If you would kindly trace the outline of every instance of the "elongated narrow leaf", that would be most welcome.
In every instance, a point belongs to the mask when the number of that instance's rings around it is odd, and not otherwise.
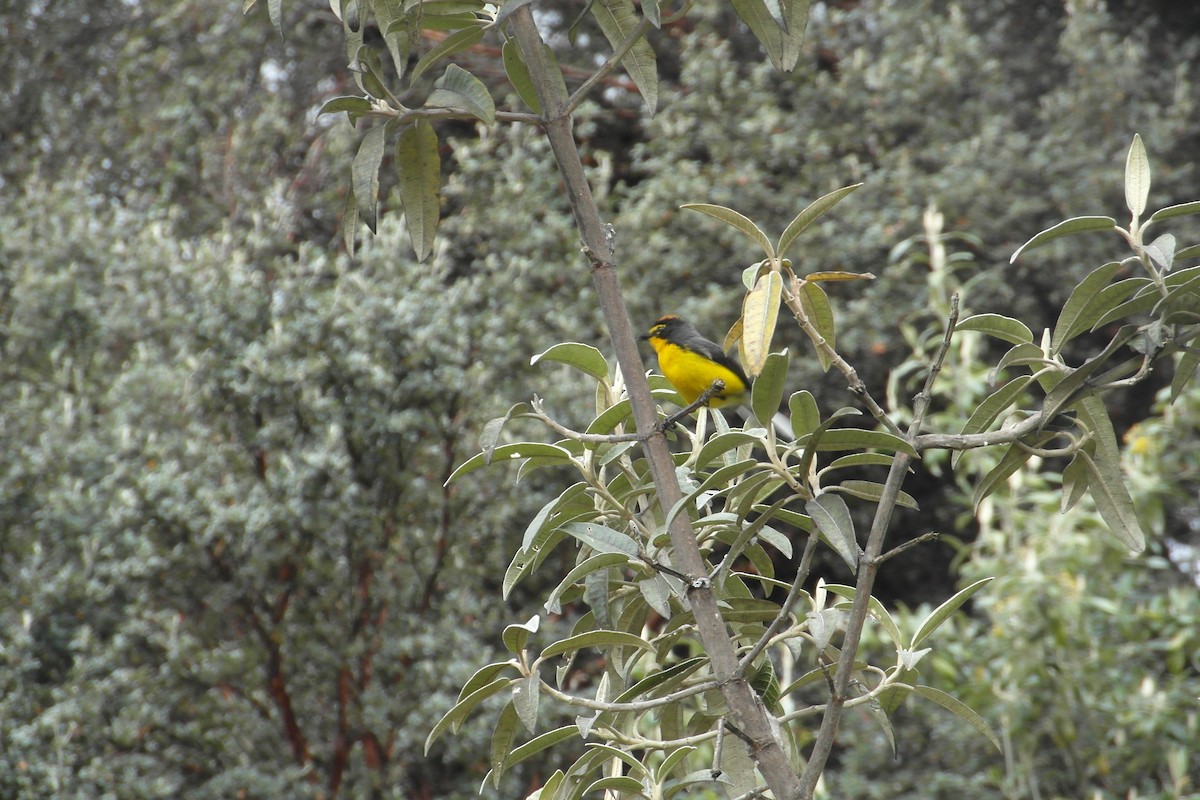
[[[578,738],[579,732],[575,725],[566,725],[538,736],[512,750],[505,762],[505,767],[509,768],[567,739]],[[546,788],[551,784],[547,781]],[[557,775],[562,775],[561,770]]]
[[[689,745],[674,750],[669,753],[655,772],[656,777],[659,783],[663,783],[686,759],[691,753],[695,752],[698,748]]]
[[[493,450],[488,458],[482,453],[472,457],[457,468],[446,481],[447,485],[461,476],[487,465],[493,461],[502,461],[506,459],[518,460],[532,458],[549,458],[562,463],[569,463],[572,454],[565,448],[550,444],[535,442],[521,442],[498,447]]]
[[[459,108],[471,114],[489,125],[494,124],[495,118],[495,107],[494,102],[485,84],[473,75],[455,64],[450,64],[434,84],[434,90],[425,101],[424,106],[430,108]]]
[[[1127,158],[1125,174],[1125,193],[1127,206],[1135,219],[1139,219],[1145,210],[1148,198],[1151,182],[1151,176],[1148,158],[1140,135],[1135,133]]]
[[[505,415],[491,420],[484,425],[480,434],[479,445],[486,464],[490,462],[491,457],[499,443],[499,438],[505,424],[515,416],[525,413],[528,409],[527,405],[522,403],[512,405]]]
[[[455,53],[465,50],[481,41],[485,32],[482,22],[455,31],[447,36],[420,59],[411,71],[410,80],[414,81],[439,62]]]
[[[1143,251],[1157,268],[1164,272],[1170,271],[1174,260],[1177,244],[1175,236],[1168,233],[1160,236],[1144,246]]]
[[[653,651],[653,646],[639,636],[622,631],[610,630],[595,630],[569,637],[554,643],[544,649],[541,655],[541,659],[548,659],[555,656],[585,648],[592,648],[601,649],[615,647],[632,647],[649,651]]]
[[[890,433],[853,428],[835,428],[825,432],[816,445],[817,451],[832,451],[853,450],[874,447],[894,452],[902,452],[915,456],[916,452],[907,441]]]
[[[836,330],[833,312],[825,291],[819,284],[805,281],[801,285],[800,302],[806,316],[816,329],[817,333],[831,348],[836,349]],[[827,371],[832,364],[832,358],[814,337],[813,342],[815,352],[822,369]]]
[[[536,729],[537,714],[540,696],[540,678],[535,670],[527,677],[514,683],[512,687],[512,701],[519,719],[525,728],[531,733]]]
[[[998,752],[1004,752],[999,739],[984,719],[976,712],[956,698],[938,689],[923,685],[915,685],[912,690],[917,694],[934,702],[958,716],[969,724],[992,744]]]
[[[532,357],[530,363],[535,365],[542,361],[551,361],[568,365],[574,367],[595,378],[602,379],[608,375],[609,368],[606,360],[601,352],[592,345],[574,342],[567,342],[554,345],[541,353]]]
[[[809,12],[809,0],[770,0],[783,6],[780,12],[784,24],[780,24],[772,13],[766,0],[730,0],[737,14],[746,24],[767,53],[774,67],[782,72],[790,72],[795,66],[799,59]]]
[[[1063,471],[1062,478],[1062,488],[1060,506],[1060,513],[1065,513],[1075,506],[1086,491],[1088,486],[1088,474],[1087,465],[1077,452]]]
[[[435,725],[427,737],[424,749],[426,756],[432,745],[440,735],[453,726],[454,731],[478,705],[488,698],[498,693],[513,682],[507,678],[498,678],[481,687],[454,705]]]
[[[1200,352],[1190,351],[1183,353],[1177,364],[1171,387],[1170,402],[1174,403],[1196,374],[1197,368],[1200,364]]]
[[[1088,472],[1088,489],[1102,518],[1113,535],[1130,550],[1141,553],[1145,548],[1145,537],[1135,512],[1132,499],[1126,486],[1119,462],[1104,457],[1098,449],[1095,459],[1080,451],[1077,455],[1083,460]]]
[[[882,497],[884,486],[879,483],[861,480],[847,480],[827,488],[829,492],[836,492],[877,503]],[[896,504],[901,507],[913,509],[919,509],[919,505],[913,496],[901,490],[897,497]],[[860,456],[873,454],[855,454]]]
[[[373,104],[371,100],[360,96],[341,96],[328,100],[317,113],[320,115],[339,112],[351,112],[364,113],[372,110]]]
[[[825,540],[853,571],[857,568],[860,551],[855,534],[853,522],[847,505],[839,495],[826,492],[806,503],[806,510],[824,536]]]
[[[571,570],[551,593],[544,605],[547,612],[558,614],[561,610],[558,600],[564,591],[589,574],[628,563],[628,556],[622,553],[600,553],[587,559]]]
[[[620,553],[630,556],[636,556],[638,552],[638,545],[629,535],[596,523],[569,523],[561,527],[563,531],[600,553]]]
[[[364,135],[352,165],[352,183],[359,214],[372,233],[376,233],[377,215],[377,201],[379,189],[379,171],[384,152],[386,130],[385,126],[377,125],[367,131]]]
[[[762,368],[755,380],[752,389],[752,408],[756,417],[767,425],[779,409],[787,382],[788,358],[786,350],[781,353],[772,353],[768,355]]]
[[[1033,343],[1033,334],[1026,325],[1018,320],[997,314],[986,313],[972,316],[960,322],[955,326],[955,331],[979,331],[1013,344]]]
[[[398,186],[409,236],[418,261],[423,261],[432,250],[440,213],[439,197],[441,178],[441,167],[437,135],[431,124],[424,120],[419,120],[403,130],[397,140],[395,161],[398,174]]]
[[[761,373],[766,363],[777,322],[783,283],[780,274],[772,270],[763,274],[757,282],[753,290],[747,294],[743,302],[742,316],[743,328],[739,346],[744,368],[752,380]]]
[[[534,113],[541,114],[541,104],[527,67],[514,40],[506,40],[502,49],[502,59],[507,77],[521,99]]]
[[[791,417],[791,424],[794,437],[798,439],[813,432],[820,423],[820,415],[818,406],[812,394],[805,389],[792,394],[789,400],[789,413]]]
[[[589,4],[593,14],[610,45],[616,50],[639,28],[641,23],[634,6],[633,0],[594,0]],[[658,100],[658,81],[656,55],[654,49],[642,35],[620,62],[638,89],[651,115],[655,113]]]
[[[1032,457],[1031,453],[1015,444],[1009,446],[1001,460],[977,484],[974,491],[972,501],[972,507],[977,510],[984,499],[1003,485],[1006,480],[1026,463]],[[1050,438],[1051,434],[1045,434],[1041,441],[1034,440],[1035,447],[1039,445]]]
[[[1200,201],[1193,201],[1160,209],[1152,214],[1147,222],[1155,222],[1179,216],[1200,214]]]
[[[281,39],[283,38],[282,25],[282,0],[267,0],[269,20]]]
[[[764,232],[752,221],[740,213],[732,209],[717,205],[700,203],[692,203],[679,206],[683,209],[692,210],[722,221],[748,236],[760,245],[768,258],[775,256],[772,245]]]
[[[1122,266],[1120,262],[1111,262],[1096,269],[1075,287],[1060,313],[1054,329],[1051,344],[1051,353],[1058,353],[1067,342],[1090,328],[1093,322],[1109,309],[1104,309],[1088,322],[1089,313],[1101,298],[1101,292],[1108,286],[1116,273]]]
[[[505,762],[512,748],[512,743],[520,723],[514,704],[510,701],[501,711],[492,734],[489,763],[491,771],[493,786],[498,788],[500,779],[505,771]]]
[[[343,243],[348,256],[353,259],[355,254],[356,236],[359,217],[355,193],[352,189],[346,193],[345,203],[342,218],[342,227]]]
[[[988,429],[998,416],[1020,398],[1026,387],[1032,379],[1031,375],[1014,378],[984,400],[972,413],[960,432],[963,436],[982,432]],[[956,451],[952,457],[952,465],[956,465],[964,451]]]
[[[1015,251],[1010,259],[1010,263],[1014,263],[1023,252],[1061,237],[1077,233],[1102,230],[1116,230],[1116,220],[1110,217],[1098,216],[1084,216],[1069,219],[1059,223],[1037,234]]]
[[[777,247],[777,255],[781,258],[785,256],[790,247],[801,234],[817,219],[841,200],[864,184],[859,183],[844,187],[829,193],[817,199],[798,214],[788,225],[780,237]]]
[[[913,636],[909,646],[909,650],[916,650],[927,640],[929,636],[971,597],[995,578],[990,577],[979,580],[962,589],[940,605],[924,619]]]
[[[1058,413],[1075,400],[1081,391],[1086,391],[1085,384],[1099,369],[1107,364],[1114,353],[1128,342],[1137,332],[1137,326],[1129,325],[1120,329],[1105,349],[1065,377],[1048,392],[1043,404],[1043,420],[1041,428],[1045,429]]]

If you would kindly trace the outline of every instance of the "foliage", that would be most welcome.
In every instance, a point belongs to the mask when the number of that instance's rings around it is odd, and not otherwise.
[[[531,518],[561,490],[562,469],[530,472],[515,489],[484,471],[441,489],[447,471],[470,456],[483,421],[534,390],[561,422],[584,429],[595,415],[586,375],[528,359],[560,340],[600,341],[596,294],[565,267],[578,253],[545,138],[508,115],[528,113],[489,65],[495,30],[441,61],[437,39],[362,30],[386,85],[427,65],[402,101],[418,111],[451,61],[486,84],[498,124],[471,82],[437,86],[475,111],[429,121],[439,140],[441,218],[425,266],[412,261],[399,208],[412,195],[426,208],[416,240],[428,242],[430,193],[381,167],[374,238],[355,241],[356,263],[331,255],[360,133],[315,112],[333,96],[365,98],[327,3],[264,3],[244,22],[239,4],[111,2],[14,7],[0,27],[0,94],[13,112],[0,125],[0,328],[3,576],[0,794],[7,796],[473,796],[487,770],[490,731],[473,718],[420,759],[421,743],[479,663],[509,659],[500,630],[553,593],[565,615],[546,615],[529,645],[541,649],[570,636],[583,606],[568,580],[578,552],[562,545],[502,601],[500,577]],[[1154,198],[1179,203],[1193,185],[1195,88],[1187,70],[1196,41],[1099,6],[966,2],[821,7],[792,75],[781,75],[729,5],[696,3],[687,20],[648,30],[658,74],[655,116],[639,116],[621,66],[578,102],[577,130],[598,199],[613,224],[629,302],[637,320],[676,308],[703,321],[733,317],[730,289],[757,257],[732,230],[674,209],[694,201],[731,207],[779,233],[806,202],[853,181],[866,186],[806,229],[789,254],[798,272],[874,272],[872,284],[821,284],[837,314],[837,344],[900,425],[941,335],[952,281],[970,307],[1024,320],[1036,341],[1080,280],[1112,256],[1113,235],[1067,237],[1006,265],[1020,239],[1064,216],[1114,212],[1122,200],[1112,167],[1137,129],[1156,158]],[[970,510],[971,483],[994,465],[971,454],[956,465],[927,451],[922,462],[947,480],[935,495],[920,470],[906,486],[923,508],[899,518],[916,531],[983,523],[979,546],[962,551],[962,586],[996,575],[933,634],[920,679],[975,708],[1011,747],[1008,773],[989,743],[934,703],[910,702],[893,718],[902,766],[881,757],[883,728],[851,713],[825,780],[861,797],[907,781],[911,796],[996,792],[1184,793],[1199,782],[1196,763],[1175,753],[1194,731],[1194,594],[1162,560],[1127,558],[1099,529],[1087,495],[1046,537],[1062,461],[1031,458],[1051,488],[1027,470]],[[1175,404],[1131,433],[1123,470],[1153,557],[1180,558],[1171,545],[1193,521],[1194,392],[1183,387]],[[977,331],[960,331],[941,379],[930,427],[954,431],[993,390],[984,361],[1002,355]],[[510,768],[493,794],[518,797],[582,755],[577,729],[542,697],[536,727],[567,737]],[[611,53],[605,32],[583,19],[567,47],[575,4],[538,3],[571,88]],[[848,401],[798,330],[778,324],[774,343],[790,346],[784,393],[807,387],[792,410],[835,409]],[[900,580],[905,592],[942,594],[925,608],[885,607],[906,645],[954,580],[928,544],[887,562],[882,580],[934,563],[933,579]],[[892,246],[912,233],[934,199],[960,247],[942,272]],[[1135,389],[1108,395],[1116,435],[1143,413],[1162,368]],[[864,530],[869,502],[846,494],[850,519],[829,508],[827,528]],[[1104,348],[1096,332],[1066,342],[1058,357],[1076,367]],[[607,664],[576,657],[567,688],[587,694]],[[896,643],[868,623],[864,659],[887,665]],[[707,752],[679,747],[674,762],[620,777],[652,782]],[[839,594],[808,581],[806,601],[835,618]],[[789,584],[793,567],[753,537],[746,552],[770,554],[776,579]],[[499,704],[482,713],[518,737],[523,721]],[[1195,239],[1193,217],[1158,222],[1184,245]],[[841,555],[824,547],[818,572],[846,575]],[[292,729],[272,679],[281,675],[296,719]],[[775,683],[792,683],[790,654],[781,653]]]

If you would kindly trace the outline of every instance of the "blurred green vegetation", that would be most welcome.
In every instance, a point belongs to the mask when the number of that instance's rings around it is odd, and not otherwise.
[[[421,742],[471,672],[500,647],[495,631],[534,612],[525,594],[501,602],[498,583],[530,517],[556,487],[543,471],[515,485],[500,473],[478,473],[446,490],[443,479],[474,451],[482,423],[536,392],[567,423],[591,410],[564,368],[530,368],[529,357],[564,339],[606,345],[569,212],[543,138],[528,126],[444,127],[446,179],[438,249],[425,265],[414,262],[396,209],[348,260],[337,224],[357,135],[340,119],[314,117],[324,99],[349,91],[339,27],[323,1],[284,3],[286,40],[279,41],[261,7],[243,19],[239,3],[76,1],[12,3],[0,14],[0,292],[0,797],[473,797],[487,768],[488,725],[470,723],[423,759]],[[701,4],[685,23],[657,35],[666,89],[653,119],[618,82],[586,104],[579,132],[616,237],[624,285],[635,322],[678,310],[714,333],[734,320],[740,272],[754,256],[724,231],[678,212],[681,202],[725,203],[779,228],[813,197],[855,180],[867,185],[805,235],[801,268],[874,271],[874,284],[833,288],[842,348],[871,386],[881,388],[939,326],[940,291],[920,259],[895,248],[920,233],[922,211],[935,204],[961,242],[950,281],[964,288],[971,309],[1016,315],[1036,331],[1052,322],[1071,285],[1117,248],[1070,238],[1010,267],[1007,256],[1032,234],[1067,215],[1119,213],[1123,156],[1134,131],[1145,139],[1155,168],[1152,205],[1196,199],[1199,20],[1175,3],[914,2],[815,4],[804,56],[793,75],[775,73],[723,4]],[[1200,405],[1193,393],[1168,408],[1156,394],[1169,377],[1110,401],[1130,444],[1127,472],[1153,540],[1146,556],[1128,558],[1085,507],[1059,518],[1053,462],[972,515],[969,489],[934,465],[907,485],[925,511],[901,516],[903,531],[954,533],[952,543],[919,547],[884,569],[884,599],[913,614],[980,576],[998,576],[938,637],[938,674],[1002,734],[1009,754],[1001,759],[951,715],[913,703],[899,713],[897,759],[865,718],[848,718],[825,787],[836,797],[1185,797],[1200,792],[1196,698],[1200,693],[1200,600],[1196,585]],[[952,355],[945,376],[955,390],[932,424],[953,431],[985,390],[977,342]],[[792,381],[815,392],[825,412],[851,402],[839,378],[794,357]],[[557,766],[524,764],[494,797],[522,795]],[[1197,241],[1195,218],[1172,229],[1187,244]],[[585,67],[583,42],[559,60]],[[778,343],[806,352],[798,330]]]

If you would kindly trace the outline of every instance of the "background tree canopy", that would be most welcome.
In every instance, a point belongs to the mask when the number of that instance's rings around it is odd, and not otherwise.
[[[315,114],[327,98],[350,91],[339,25],[324,1],[289,2],[281,41],[261,6],[243,18],[239,3],[70,1],[10,3],[0,22],[0,246],[0,795],[7,797],[474,797],[487,768],[488,727],[468,725],[423,757],[422,742],[469,674],[501,647],[494,632],[529,615],[537,585],[500,602],[499,579],[531,516],[559,486],[549,471],[512,481],[478,473],[445,488],[447,475],[474,452],[482,423],[535,393],[566,420],[583,420],[592,402],[565,370],[530,366],[530,357],[562,339],[606,346],[592,289],[579,265],[577,237],[545,141],[528,125],[442,126],[445,180],[437,251],[418,265],[395,213],[347,257],[338,221],[358,135],[340,118]],[[833,289],[842,345],[872,387],[909,391],[905,366],[939,329],[947,286],[961,288],[966,306],[1049,326],[1074,282],[1110,257],[1102,239],[1069,241],[1009,266],[1015,247],[1063,216],[1116,213],[1123,203],[1119,172],[1132,133],[1140,131],[1155,163],[1153,198],[1159,206],[1195,198],[1200,12],[1186,3],[920,2],[814,4],[803,55],[793,74],[775,72],[726,4],[700,4],[684,21],[653,34],[664,82],[653,117],[618,74],[584,108],[580,136],[618,245],[631,314],[642,322],[678,310],[714,336],[732,322],[742,269],[758,257],[718,226],[698,226],[677,208],[694,200],[730,205],[779,230],[812,198],[853,181],[866,186],[805,234],[804,268],[875,272],[874,283]],[[1057,515],[1061,464],[1047,463],[973,514],[970,486],[930,463],[907,487],[924,509],[901,518],[904,531],[949,534],[890,563],[879,592],[908,626],[965,582],[998,577],[940,636],[934,683],[972,688],[965,700],[1002,733],[1003,759],[952,716],[916,707],[901,712],[895,761],[867,717],[848,716],[825,782],[830,797],[1181,797],[1200,792],[1200,614],[1195,551],[1200,523],[1200,393],[1165,404],[1166,374],[1111,401],[1127,447],[1127,473],[1151,543],[1135,558],[1105,535],[1093,510]],[[569,81],[584,77],[603,41],[587,27],[572,45],[564,34],[577,4],[541,3]],[[936,409],[946,428],[987,391],[982,342],[968,339],[947,369],[963,405]],[[829,410],[848,403],[844,384],[809,358],[793,358],[791,378]],[[950,267],[929,271],[922,217],[930,207],[942,212]],[[513,770],[494,797],[522,796],[557,766],[546,762]],[[478,68],[499,58],[488,39],[464,55]],[[1176,235],[1198,239],[1194,217]],[[381,203],[396,205],[385,174]]]

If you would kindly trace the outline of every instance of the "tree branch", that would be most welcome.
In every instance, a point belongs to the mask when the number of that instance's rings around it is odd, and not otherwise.
[[[657,415],[634,332],[622,296],[608,236],[588,184],[574,137],[565,87],[553,72],[528,4],[515,9],[508,22],[529,72],[543,110],[543,124],[563,180],[590,265],[597,295],[627,387],[637,431],[647,436],[643,447],[664,515],[682,498],[665,435],[656,427]],[[707,569],[687,514],[676,514],[668,530],[677,568],[691,578],[687,597],[714,676],[729,707],[729,719],[753,741],[749,752],[777,799],[796,797],[799,783],[787,755],[773,734],[768,712],[747,681],[737,675],[738,659],[707,576]]]

